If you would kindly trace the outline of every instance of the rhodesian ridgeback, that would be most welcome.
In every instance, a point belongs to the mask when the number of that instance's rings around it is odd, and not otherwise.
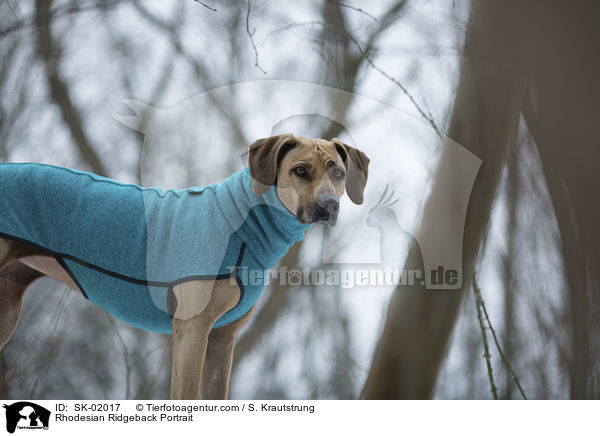
[[[25,291],[34,280],[47,275],[77,291],[113,315],[137,327],[173,335],[171,399],[227,399],[235,338],[252,314],[265,281],[245,283],[237,272],[242,267],[256,271],[259,278],[281,258],[311,224],[318,222],[335,225],[339,210],[339,200],[345,191],[354,203],[361,205],[370,161],[364,153],[338,140],[311,139],[284,134],[258,140],[249,146],[248,166],[218,184],[179,190],[163,190],[124,184],[89,173],[37,163],[0,163],[1,198],[0,203],[0,349],[8,342],[17,327]]]

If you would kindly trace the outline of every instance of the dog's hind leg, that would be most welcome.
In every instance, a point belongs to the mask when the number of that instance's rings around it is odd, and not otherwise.
[[[10,261],[9,257],[12,244],[12,242],[6,239],[2,238],[0,238],[0,272]]]
[[[43,274],[24,265],[17,261],[13,261],[5,266],[0,272],[0,351],[8,341],[9,341],[16,329],[21,312],[23,295],[31,283],[42,276]]]

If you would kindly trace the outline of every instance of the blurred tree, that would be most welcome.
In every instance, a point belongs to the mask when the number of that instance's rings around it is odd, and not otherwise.
[[[464,283],[467,287],[485,237],[500,174],[505,163],[506,151],[515,142],[519,116],[523,114],[537,146],[559,227],[571,324],[571,347],[569,358],[571,399],[597,397],[597,390],[590,384],[592,371],[597,372],[596,353],[590,349],[592,332],[597,332],[600,234],[598,227],[600,209],[592,199],[597,198],[600,185],[595,167],[598,150],[594,146],[598,109],[600,60],[593,55],[600,40],[597,22],[599,5],[595,2],[504,2],[474,1],[464,49],[460,79],[448,131],[448,135],[483,159],[469,205],[465,226],[463,265]],[[390,302],[386,322],[363,393],[364,398],[427,398],[432,395],[438,371],[457,313],[463,292],[452,291],[426,292],[417,288],[398,288]],[[459,166],[442,154],[439,171],[457,171]],[[434,205],[426,204],[421,225],[427,226],[428,211],[433,211]],[[406,267],[411,267],[416,261],[410,257]]]

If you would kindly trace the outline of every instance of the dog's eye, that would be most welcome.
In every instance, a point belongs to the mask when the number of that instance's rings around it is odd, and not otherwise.
[[[298,177],[306,178],[307,176],[307,172],[305,167],[303,166],[297,166],[299,167],[295,167],[293,171]]]
[[[341,169],[337,168],[333,170],[333,176],[337,179],[342,179],[345,175],[345,174]]]

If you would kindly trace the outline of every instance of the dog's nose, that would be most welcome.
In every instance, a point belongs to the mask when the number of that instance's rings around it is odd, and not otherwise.
[[[336,217],[339,210],[339,202],[336,196],[330,193],[327,193],[319,196],[317,201],[320,207],[326,210],[330,214],[330,219]]]

